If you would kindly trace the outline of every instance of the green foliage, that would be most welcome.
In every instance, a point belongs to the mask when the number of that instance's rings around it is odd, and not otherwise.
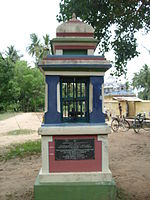
[[[11,135],[27,135],[32,134],[36,131],[35,130],[27,129],[19,129],[17,130],[10,131],[6,134]]]
[[[31,43],[27,48],[27,50],[29,54],[30,55],[35,58],[35,64],[37,65],[40,59],[41,59],[49,54],[50,54],[51,50],[50,40],[49,35],[45,34],[47,35],[43,36],[43,43],[41,43],[40,39],[38,37],[35,33],[33,33],[30,35]]]
[[[14,72],[15,66],[13,62],[8,58],[4,58],[0,52],[0,111],[6,111],[9,106],[13,104],[13,101],[12,96],[15,88],[13,87],[13,83],[12,81],[14,76]]]
[[[16,63],[15,74],[15,82],[16,86],[14,87],[18,88],[19,93],[19,97],[16,99],[19,104],[20,105],[19,110],[24,111],[36,111],[41,108],[42,109],[43,109],[44,103],[44,77],[38,68],[31,68],[27,66],[27,62],[23,61],[20,61]]]
[[[115,54],[115,69],[116,67],[115,75],[120,76],[123,74],[126,74],[127,70],[126,66],[127,62],[133,58],[138,55],[137,48],[136,50],[137,45],[136,43],[135,32],[139,31],[140,29],[144,28],[146,32],[150,31],[150,5],[148,0],[144,1],[140,0],[136,1],[126,1],[108,0],[104,1],[104,0],[61,0],[60,5],[60,11],[58,16],[57,14],[57,19],[60,23],[60,21],[65,21],[71,18],[73,12],[75,12],[77,16],[87,23],[92,25],[95,30],[95,37],[99,40],[100,52],[102,54],[109,51],[109,50],[113,50]]]
[[[15,63],[12,61],[9,56],[5,58],[3,57],[1,53],[0,54],[0,98],[0,112],[15,111],[36,111],[40,109],[43,109],[44,105],[44,77],[38,68],[31,68],[28,66],[26,61],[22,61],[18,60],[17,59]]]
[[[146,100],[150,100],[150,67],[149,67],[146,65],[144,65],[142,69],[137,73],[135,73],[133,79],[133,84],[132,82],[133,87],[137,89],[139,92],[138,94],[139,98]]]
[[[10,59],[11,61],[15,63],[19,60],[21,60],[19,59],[23,56],[18,54],[20,52],[16,50],[14,46],[11,45],[10,47],[7,47],[7,51],[5,51],[6,57]]]
[[[0,153],[0,161],[7,160],[18,157],[30,156],[31,155],[36,154],[41,152],[41,141],[39,140],[35,141],[29,141],[22,144],[18,144],[12,145],[8,148],[8,150],[2,153]]]
[[[129,91],[130,87],[130,84],[128,80],[125,82],[126,90],[127,91]]]

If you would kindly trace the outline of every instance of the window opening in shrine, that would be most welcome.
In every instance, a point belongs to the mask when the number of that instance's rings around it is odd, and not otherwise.
[[[74,50],[69,49],[68,51],[68,49],[66,50],[67,49],[63,50],[63,55],[87,55],[87,50],[86,49]]]
[[[88,78],[80,77],[62,77],[60,86],[61,88],[61,113],[62,121],[65,122],[88,122],[89,109],[89,100],[88,96],[89,92],[89,82]]]

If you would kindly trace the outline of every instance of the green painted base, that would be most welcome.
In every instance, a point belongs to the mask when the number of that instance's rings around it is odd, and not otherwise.
[[[116,198],[116,189],[115,182],[113,181],[109,182],[83,183],[45,183],[43,184],[39,183],[39,177],[37,177],[35,182],[34,189],[34,200],[115,200]]]

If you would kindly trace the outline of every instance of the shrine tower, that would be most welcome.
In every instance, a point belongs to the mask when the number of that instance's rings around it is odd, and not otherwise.
[[[110,62],[106,60],[103,56],[93,56],[94,52],[97,46],[98,42],[94,37],[94,31],[93,27],[76,19],[74,13],[72,19],[58,26],[56,30],[56,37],[51,42],[53,55],[49,55],[42,60],[38,65],[45,76],[45,111],[43,123],[39,129],[39,135],[41,135],[42,149],[42,167],[37,178],[34,189],[35,193],[35,200],[48,200],[52,199],[61,200],[97,200],[101,199],[110,200],[115,200],[115,184],[112,178],[112,174],[109,168],[108,157],[108,136],[110,129],[105,122],[103,110],[103,101],[104,95],[103,90],[104,74],[111,66]]]

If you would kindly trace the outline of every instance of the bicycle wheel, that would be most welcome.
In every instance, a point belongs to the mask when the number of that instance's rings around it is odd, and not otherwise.
[[[119,130],[123,132],[127,132],[130,128],[130,125],[128,121],[124,119],[123,121],[119,123]]]
[[[134,120],[133,127],[135,133],[139,133],[140,127],[141,129],[141,124],[137,118]]]
[[[142,126],[145,131],[150,131],[150,120],[146,120],[146,118],[143,122],[143,126]]]
[[[111,123],[111,127],[114,132],[117,132],[119,127],[119,123],[118,119],[114,118],[116,119],[113,119]]]

